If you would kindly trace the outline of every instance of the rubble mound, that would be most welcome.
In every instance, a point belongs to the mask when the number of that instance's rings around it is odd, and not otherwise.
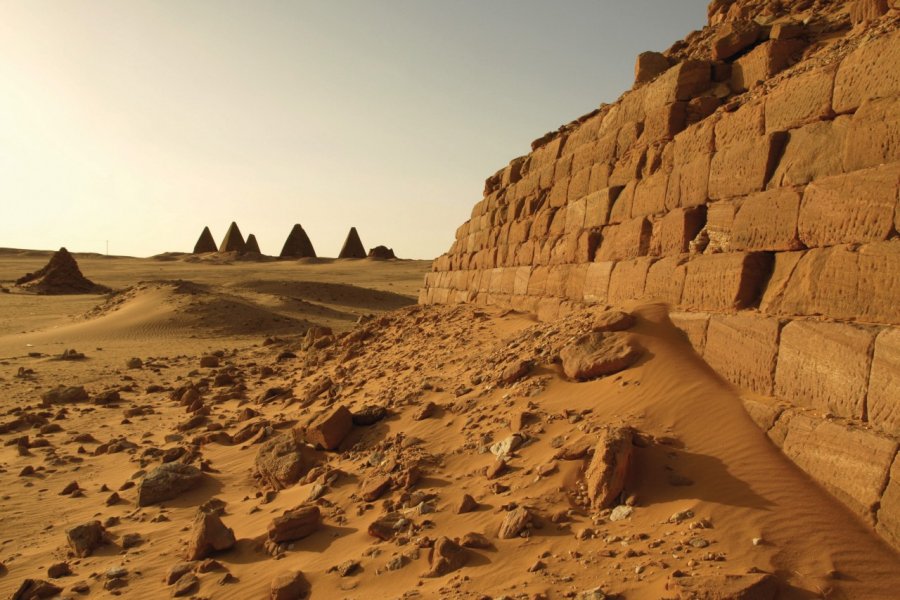
[[[16,285],[29,291],[39,294],[53,295],[72,294],[100,294],[110,292],[109,288],[95,283],[84,277],[74,257],[64,248],[60,248],[60,250],[54,253],[46,266],[36,272],[27,274],[16,281]]]
[[[397,259],[392,248],[389,248],[383,245],[380,245],[370,249],[368,253],[368,257],[372,259],[386,260],[391,259]]]

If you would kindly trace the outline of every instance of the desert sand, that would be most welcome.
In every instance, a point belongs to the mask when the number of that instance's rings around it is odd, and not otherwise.
[[[773,597],[770,585],[781,598],[890,598],[900,581],[900,559],[866,525],[783,456],[745,413],[738,392],[704,364],[658,304],[624,306],[635,323],[622,322],[617,312],[599,320],[597,308],[544,324],[528,314],[466,306],[410,306],[427,264],[414,261],[223,262],[210,256],[200,261],[80,257],[81,268],[91,279],[124,292],[107,297],[4,294],[1,345],[4,410],[0,467],[2,527],[0,593],[8,597],[27,579],[46,580],[73,597],[165,597],[177,593],[212,598],[268,598],[273,580],[283,573],[300,572],[312,598],[548,598],[571,597],[679,598],[704,589],[702,597]],[[582,332],[629,326],[628,335],[634,362],[614,374],[583,382],[566,375],[565,351]],[[608,430],[622,427],[631,435],[627,475],[607,507],[596,506],[591,452]],[[163,502],[138,505],[145,475],[167,461],[195,465],[202,474],[190,488]],[[278,444],[294,447],[292,433],[332,449],[307,449],[292,476],[259,459]],[[209,511],[234,532],[220,545],[198,550],[193,527],[198,510]],[[47,254],[3,252],[0,282],[41,265]],[[83,557],[67,539],[67,531],[98,520],[106,536]],[[288,510],[315,505],[321,516],[287,533],[270,524]],[[84,386],[84,401],[42,406],[42,394],[57,386]],[[198,557],[173,586],[166,581],[189,556]],[[727,595],[728,587],[751,585],[760,595]],[[50,578],[47,569],[61,562],[72,574]],[[58,360],[65,349],[78,349],[84,359]],[[299,536],[276,544],[270,536]],[[444,562],[428,556],[440,547]]]

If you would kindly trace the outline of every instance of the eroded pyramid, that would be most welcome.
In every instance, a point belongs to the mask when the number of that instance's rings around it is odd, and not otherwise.
[[[295,224],[284,244],[280,257],[285,258],[315,258],[316,254],[309,238],[300,224]]]
[[[74,257],[64,247],[55,252],[46,266],[36,272],[28,274],[16,281],[16,285],[40,294],[96,294],[108,292],[109,288],[95,283],[84,277]]]
[[[260,249],[255,235],[251,233],[248,236],[245,245],[245,252],[249,253],[262,254]]]
[[[379,245],[369,250],[368,255],[369,258],[385,260],[392,259],[396,258],[395,254],[392,248],[389,248],[383,245]]]
[[[203,228],[203,230],[194,247],[193,253],[196,254],[216,252],[218,249],[208,226]]]
[[[355,227],[351,227],[347,237],[341,250],[338,258],[352,258],[357,259],[362,258],[366,258],[367,254]]]
[[[234,252],[241,253],[245,252],[246,245],[242,235],[236,222],[232,222],[218,250],[220,252]]]

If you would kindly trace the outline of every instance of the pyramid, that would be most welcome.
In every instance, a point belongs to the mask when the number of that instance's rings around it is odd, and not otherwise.
[[[369,258],[386,260],[389,259],[395,259],[396,257],[392,248],[389,248],[383,245],[379,245],[369,250],[368,255]]]
[[[338,258],[352,258],[357,259],[362,258],[366,258],[367,254],[355,227],[351,227],[347,237],[341,250]]]
[[[255,235],[251,233],[248,236],[245,245],[245,252],[250,253],[261,254],[261,252]]]
[[[285,258],[316,258],[316,253],[306,233],[300,224],[295,224],[285,242],[281,252],[280,257]]]
[[[234,252],[241,253],[245,252],[245,243],[242,235],[236,223],[232,222],[218,250],[220,252]]]
[[[108,292],[109,288],[94,283],[83,276],[74,257],[64,248],[60,248],[60,250],[54,253],[47,265],[35,272],[26,275],[16,281],[17,285],[40,294],[96,294]]]
[[[194,247],[193,253],[196,254],[214,252],[218,251],[213,237],[208,227],[205,226],[199,238]]]

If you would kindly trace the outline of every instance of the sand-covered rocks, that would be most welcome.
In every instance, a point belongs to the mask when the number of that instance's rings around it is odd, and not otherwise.
[[[60,250],[54,253],[47,265],[36,272],[27,274],[16,281],[16,285],[35,293],[51,295],[64,294],[100,294],[110,292],[109,288],[96,284],[85,277],[82,273],[74,257],[64,248],[60,248]]]
[[[343,405],[339,405],[333,408],[328,409],[316,415],[304,426],[294,429],[294,437],[299,442],[304,442],[325,450],[335,450],[353,428],[353,417],[350,411]]]
[[[457,570],[462,567],[467,563],[469,556],[466,549],[454,541],[444,536],[436,540],[430,551],[429,558],[429,568],[424,577],[440,577]]]
[[[279,490],[294,484],[312,468],[320,462],[320,455],[310,446],[296,443],[291,435],[282,434],[263,443],[258,452],[255,462],[255,473],[262,483],[274,489]]]
[[[42,405],[45,407],[61,404],[70,404],[86,402],[90,399],[89,395],[83,386],[60,386],[45,392],[42,396]]]
[[[564,371],[567,376],[576,380],[587,380],[615,373],[629,367],[640,357],[641,353],[627,334],[615,332],[610,333],[592,332],[579,338],[574,342],[562,349],[560,355]]]
[[[104,527],[100,522],[95,520],[69,529],[66,534],[69,545],[75,556],[81,558],[89,556],[98,548],[105,543],[106,535]]]
[[[628,313],[617,310],[606,310],[594,316],[591,326],[592,331],[601,332],[606,332],[623,331],[631,328],[635,322],[634,316]]]
[[[282,515],[273,519],[268,526],[267,533],[269,540],[276,543],[284,543],[305,538],[321,528],[322,520],[320,509],[314,505],[306,505],[287,511]]]
[[[501,539],[510,539],[518,537],[527,531],[527,529],[532,523],[532,513],[526,508],[522,507],[518,507],[506,513],[498,531],[498,537]]]
[[[622,492],[629,474],[633,451],[633,429],[626,427],[610,427],[600,431],[599,438],[592,458],[586,472],[585,476],[589,498],[593,507],[598,509],[610,507]]]
[[[680,598],[689,598],[693,600],[722,600],[726,599],[743,600],[772,600],[778,596],[778,587],[776,579],[772,575],[765,573],[753,573],[749,574],[704,575],[693,577],[684,577],[672,578],[667,584],[667,589],[678,592]]]
[[[279,575],[271,582],[269,600],[298,600],[308,597],[310,590],[310,585],[301,571],[290,571]]]
[[[206,558],[215,552],[227,550],[234,546],[236,540],[233,530],[227,527],[218,515],[200,511],[195,518],[185,558],[190,561],[200,560]]]
[[[10,600],[45,600],[51,598],[58,597],[64,589],[54,584],[40,579],[25,579],[13,594]]]
[[[182,463],[174,462],[161,465],[149,473],[143,478],[138,486],[137,497],[138,506],[147,506],[173,499],[198,485],[204,476],[198,468]]]

